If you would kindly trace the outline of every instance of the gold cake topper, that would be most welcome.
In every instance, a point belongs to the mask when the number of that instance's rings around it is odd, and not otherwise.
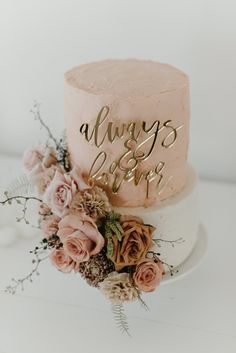
[[[109,156],[107,151],[100,151],[93,162],[90,169],[89,175],[92,179],[96,180],[105,185],[109,185],[115,195],[119,191],[124,182],[132,182],[137,187],[141,182],[146,181],[146,198],[149,198],[149,189],[150,183],[156,180],[156,187],[159,195],[174,176],[169,176],[163,185],[163,171],[165,167],[165,162],[161,161],[157,162],[156,166],[150,170],[144,170],[144,162],[148,160],[159,143],[162,148],[168,149],[173,147],[177,139],[178,131],[183,128],[183,125],[175,127],[172,124],[172,120],[166,120],[162,124],[160,120],[156,120],[149,125],[145,120],[140,123],[134,122],[123,123],[119,126],[115,126],[114,122],[107,121],[110,110],[108,106],[105,106],[100,110],[93,128],[87,123],[83,123],[80,128],[80,133],[84,136],[86,141],[94,145],[99,149],[107,142],[114,143],[117,141],[123,141],[124,150],[120,156],[110,164],[105,172],[104,169]],[[165,135],[161,137],[160,134],[162,131],[166,131]]]

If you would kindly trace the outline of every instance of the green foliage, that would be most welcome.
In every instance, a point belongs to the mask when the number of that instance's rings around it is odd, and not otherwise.
[[[116,236],[120,242],[122,240],[123,232],[123,230],[120,224],[120,214],[116,213],[112,211],[113,212],[108,213],[108,214],[105,221],[105,237],[107,240],[107,255],[108,257],[112,257],[114,252],[114,247],[112,239],[113,236]]]
[[[112,257],[114,252],[114,248],[112,238],[112,236],[108,236],[110,237],[107,237],[107,254],[106,254],[108,258]]]

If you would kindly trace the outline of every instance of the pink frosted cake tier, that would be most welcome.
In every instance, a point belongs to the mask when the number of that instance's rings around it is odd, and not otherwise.
[[[113,205],[125,207],[149,206],[171,197],[182,189],[185,185],[187,172],[187,158],[189,135],[189,88],[188,77],[181,71],[169,65],[148,61],[131,60],[109,60],[92,63],[73,68],[65,74],[65,115],[68,143],[72,164],[79,166],[99,184],[103,185],[109,193]]]

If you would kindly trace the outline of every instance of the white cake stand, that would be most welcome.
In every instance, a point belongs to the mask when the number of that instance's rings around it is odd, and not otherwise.
[[[186,276],[192,272],[199,266],[203,259],[206,253],[207,247],[207,233],[205,227],[201,224],[200,223],[197,236],[197,240],[194,248],[189,256],[184,262],[174,269],[174,273],[172,276],[169,272],[165,274],[161,283],[161,285],[165,285],[181,279]]]

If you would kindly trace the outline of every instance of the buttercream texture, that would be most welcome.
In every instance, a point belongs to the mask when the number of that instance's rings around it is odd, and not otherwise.
[[[68,143],[72,164],[80,167],[85,173],[93,178],[97,184],[101,184],[108,192],[113,205],[126,207],[149,206],[157,202],[167,199],[182,189],[186,181],[186,173],[189,131],[189,88],[188,77],[181,71],[169,65],[149,61],[131,60],[107,60],[88,64],[73,68],[65,74],[65,115]]]

